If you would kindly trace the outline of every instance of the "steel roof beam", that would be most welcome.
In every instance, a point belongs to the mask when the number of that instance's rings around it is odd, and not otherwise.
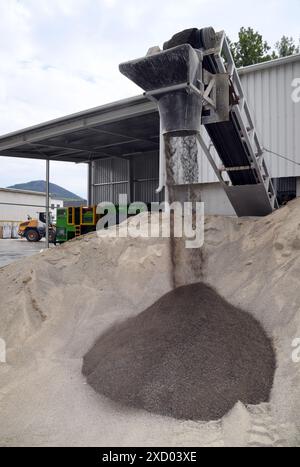
[[[129,119],[157,111],[155,104],[141,96],[125,100],[73,115],[56,120],[4,136],[0,138],[0,155],[3,150],[14,148],[29,143],[40,142],[41,140],[70,133],[71,132],[80,130],[98,125],[110,123],[126,119]]]

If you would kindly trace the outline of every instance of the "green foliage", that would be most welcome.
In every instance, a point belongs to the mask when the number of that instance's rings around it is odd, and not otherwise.
[[[239,38],[238,42],[231,43],[231,48],[237,67],[247,66],[266,61],[272,58],[268,53],[271,49],[267,42],[263,40],[263,36],[256,32],[250,27],[246,28],[242,27],[239,32]]]
[[[283,36],[280,41],[277,42],[275,46],[276,49],[279,57],[285,57],[299,53],[300,51],[299,45],[297,46],[293,38],[291,37]]]
[[[276,51],[271,51],[271,48],[263,38],[261,34],[250,27],[246,28],[242,27],[239,32],[237,42],[233,42],[229,41],[232,53],[237,67],[247,66],[267,61],[281,57],[284,57],[295,54],[300,52],[300,47],[296,45],[295,40],[291,37],[283,36],[280,41],[277,42],[275,46]]]

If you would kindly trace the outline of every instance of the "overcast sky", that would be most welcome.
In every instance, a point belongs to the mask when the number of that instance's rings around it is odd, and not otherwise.
[[[140,90],[119,74],[118,66],[121,62],[144,55],[151,45],[161,45],[176,32],[184,28],[214,26],[216,30],[224,29],[231,39],[235,39],[241,26],[250,26],[258,30],[272,46],[283,35],[299,37],[300,0],[153,0],[0,0],[0,23],[1,37],[0,60],[0,135],[57,117],[140,93]],[[0,187],[37,179],[44,179],[44,162],[35,162],[16,159],[0,158]],[[86,166],[52,162],[51,177],[52,181],[80,195],[86,196]]]

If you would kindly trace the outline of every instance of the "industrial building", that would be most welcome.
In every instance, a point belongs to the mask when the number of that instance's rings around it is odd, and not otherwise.
[[[6,188],[0,188],[0,225],[7,224],[17,224],[26,220],[29,215],[33,219],[37,218],[37,213],[45,212],[46,208],[46,193]],[[52,199],[50,196],[50,209],[53,216],[55,216],[57,207],[63,207],[63,200]]]
[[[50,160],[87,163],[89,168],[88,185],[88,200],[90,204],[96,204],[102,201],[118,202],[119,194],[127,193],[129,201],[142,201],[147,203],[164,199],[164,193],[157,194],[156,189],[159,182],[159,117],[156,104],[141,95],[61,118],[4,136],[0,138],[0,156],[15,157],[46,160],[48,176]],[[265,159],[280,201],[284,202],[296,196],[300,196],[300,101],[300,54],[239,69],[239,75],[266,155]],[[232,215],[234,211],[223,190],[205,154],[199,151],[200,164],[199,186],[206,213]],[[220,166],[218,156],[214,153],[215,162]]]

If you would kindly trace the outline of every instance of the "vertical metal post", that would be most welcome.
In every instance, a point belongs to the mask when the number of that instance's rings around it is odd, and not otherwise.
[[[113,176],[114,164],[114,160],[112,157],[110,160],[110,197],[109,202],[113,203],[118,202],[118,201],[114,199],[114,187],[113,183],[114,179]]]
[[[87,195],[87,202],[88,206],[91,206],[92,204],[92,188],[93,190],[92,183],[92,164],[93,164],[91,160],[88,163],[88,178]]]
[[[49,189],[50,169],[50,162],[48,158],[46,161],[46,248],[49,248],[49,226],[50,206],[50,202],[49,195],[50,197]]]
[[[96,200],[95,191],[95,178],[96,162],[94,161],[92,162],[91,163],[91,205],[96,205],[94,204],[98,203],[98,200]]]
[[[129,193],[130,203],[133,203],[138,200],[135,199],[135,191],[134,172],[134,161],[132,157],[128,160],[129,167],[128,171],[129,179]]]

